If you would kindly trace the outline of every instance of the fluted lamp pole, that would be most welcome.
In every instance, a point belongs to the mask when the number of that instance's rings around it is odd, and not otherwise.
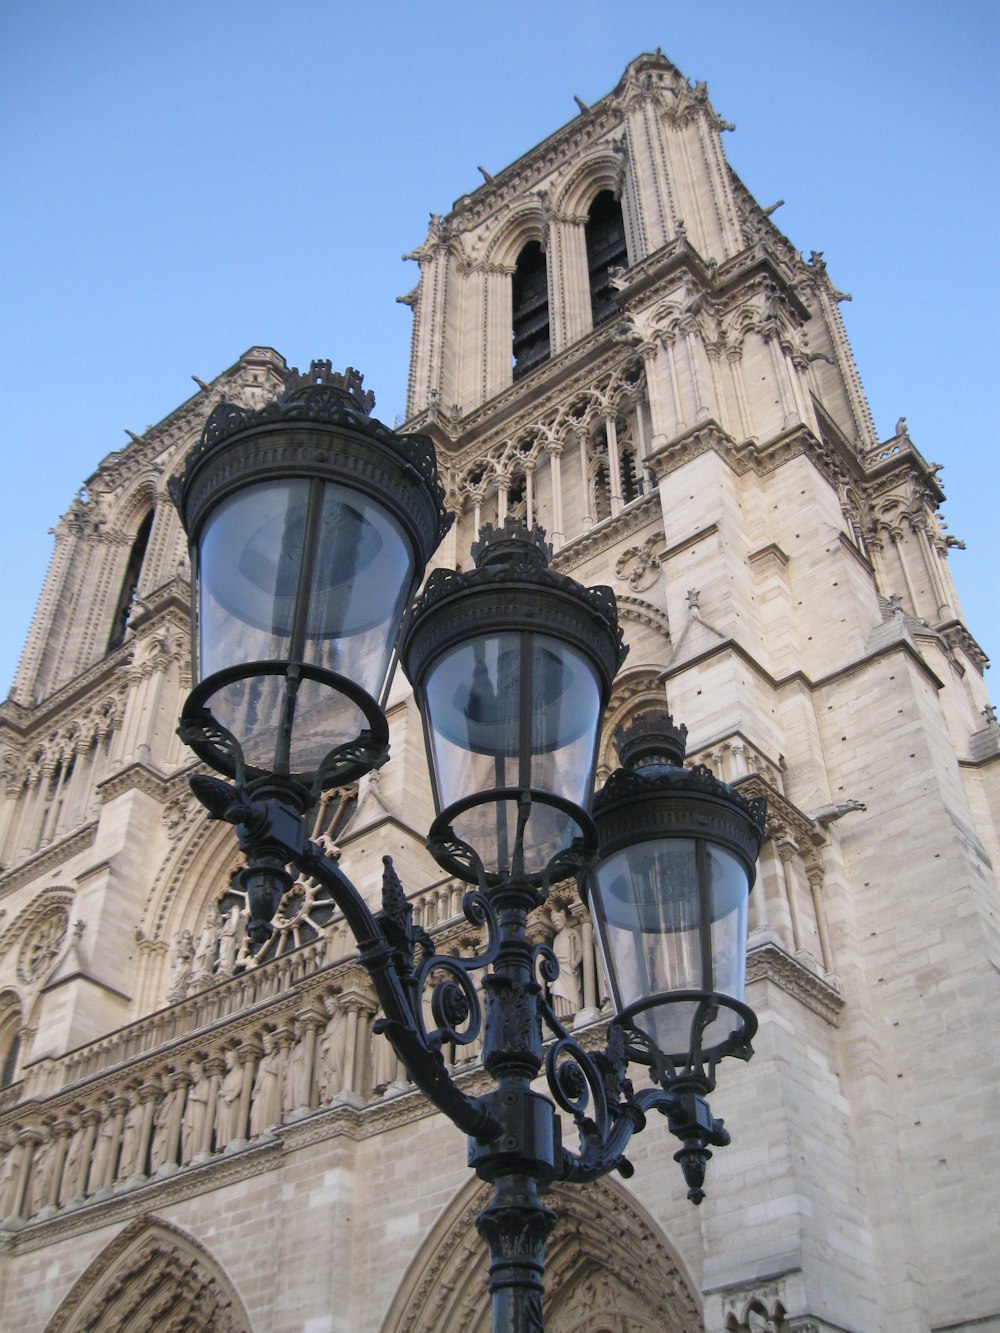
[[[415,604],[410,601],[450,521],[430,439],[391,431],[369,415],[373,401],[354,370],[339,376],[325,362],[289,376],[284,394],[258,410],[221,403],[171,491],[189,536],[194,580],[194,683],[178,732],[220,778],[196,773],[190,785],[212,817],[232,823],[247,860],[248,935],[260,945],[297,872],[315,880],[345,915],[385,1016],[378,1022],[416,1085],[469,1137],[468,1162],[495,1192],[476,1222],[489,1247],[494,1333],[542,1331],[544,1246],[557,1219],[538,1194],[553,1181],[589,1182],[612,1170],[632,1174],[624,1150],[652,1109],[665,1114],[695,1203],[711,1145],[729,1141],[705,1100],[723,1054],[748,1056],[755,1020],[742,1001],[747,899],[764,813],[703,770],[682,768],[683,748],[664,749],[659,718],[645,721],[622,744],[622,766],[590,806],[604,708],[625,653],[611,589],[584,587],[552,568],[544,534],[512,520],[481,532],[470,571],[434,570]],[[382,910],[374,912],[336,863],[306,836],[305,815],[323,789],[350,781],[386,762],[389,739],[383,704],[397,647],[422,714],[436,816],[426,844],[442,868],[468,885],[462,910],[486,938],[476,958],[441,956],[419,926],[389,858],[384,858]],[[545,901],[552,883],[576,876],[592,912],[617,1011],[605,1051],[585,1051],[555,1016],[544,991],[560,970],[550,946],[528,943],[527,916]],[[482,1062],[495,1087],[481,1096],[465,1092],[444,1063],[443,1049],[475,1042],[482,1032]],[[649,1070],[651,1085],[636,1091],[627,1076],[630,1061]],[[579,1146],[563,1146],[561,1111],[573,1120]],[[535,1089],[543,1065],[549,1095]]]

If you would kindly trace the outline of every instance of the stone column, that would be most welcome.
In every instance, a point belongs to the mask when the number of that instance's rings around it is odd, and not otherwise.
[[[219,1085],[225,1066],[224,1058],[220,1055],[214,1055],[205,1062],[205,1070],[209,1077],[209,1085],[206,1114],[199,1143],[196,1150],[196,1157],[208,1156],[211,1152]]]
[[[135,1160],[133,1164],[133,1175],[146,1176],[156,1101],[162,1091],[156,1083],[145,1083],[139,1089],[138,1095],[142,1110],[142,1118]]]
[[[739,439],[747,439],[754,433],[751,426],[752,418],[750,412],[743,378],[742,357],[742,347],[728,349],[727,358],[739,419]]]
[[[597,973],[595,952],[594,925],[588,913],[580,922],[582,950],[582,976],[583,1006],[576,1019],[576,1026],[595,1021],[599,1015],[599,1007],[597,991]]]
[[[895,530],[890,533],[890,538],[897,554],[897,558],[906,590],[909,598],[911,614],[915,617],[919,617],[920,613],[915,591],[908,566],[908,562],[903,549],[903,535],[901,531]]]
[[[247,1141],[247,1131],[256,1063],[262,1051],[262,1046],[258,1038],[251,1036],[243,1040],[237,1050],[237,1058],[240,1062],[242,1073],[242,1080],[238,1115],[239,1117],[237,1146],[242,1147]]]
[[[797,892],[794,873],[793,862],[798,853],[798,846],[793,838],[786,836],[779,839],[777,843],[777,852],[781,862],[784,886],[792,934],[793,952],[797,954],[802,948],[802,942],[797,903]]]
[[[609,414],[604,418],[608,455],[609,487],[609,494],[611,515],[615,516],[621,512],[622,506],[620,457],[618,447],[616,422],[613,415]]]
[[[549,458],[552,505],[552,529],[551,538],[554,551],[558,550],[565,542],[562,496],[561,467],[562,443],[552,441],[546,447]]]
[[[581,432],[579,436],[579,456],[581,472],[581,502],[582,524],[584,529],[588,528],[593,525],[594,519],[591,507],[591,496],[589,482],[589,468],[588,441],[586,435]]]
[[[833,958],[821,890],[823,885],[824,875],[822,867],[814,863],[805,867],[810,888],[821,956],[820,961],[825,972],[833,971]]]

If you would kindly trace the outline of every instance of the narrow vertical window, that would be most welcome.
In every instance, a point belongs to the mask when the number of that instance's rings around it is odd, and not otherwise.
[[[546,259],[539,242],[533,240],[523,248],[518,258],[512,280],[513,342],[513,380],[518,380],[550,357],[550,335]]]
[[[154,511],[150,511],[145,517],[140,525],[133,543],[116,607],[108,642],[108,652],[122,644],[135,595],[150,535]]]
[[[594,328],[616,314],[618,309],[614,299],[614,291],[610,281],[610,270],[614,267],[627,267],[628,263],[624,225],[620,205],[611,191],[603,191],[594,199],[585,228],[593,323]]]
[[[19,1006],[6,997],[7,1001],[0,1016],[0,1088],[9,1087],[14,1081],[20,1050],[20,1041],[21,1013]]]

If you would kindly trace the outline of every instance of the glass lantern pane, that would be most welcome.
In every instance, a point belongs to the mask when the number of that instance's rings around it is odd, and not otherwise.
[[[611,856],[596,870],[602,931],[619,1008],[625,1008],[650,994],[679,989],[702,989],[702,960],[699,929],[700,914],[695,840],[691,839],[659,839],[635,844]]]
[[[600,710],[600,691],[594,670],[580,654],[554,639],[540,635],[533,636],[533,652],[530,786],[554,792],[587,809],[590,804],[596,731]]]
[[[309,482],[303,479],[283,479],[249,487],[219,504],[203,528],[199,552],[199,676],[200,680],[224,668],[250,661],[283,659],[288,655],[305,531]]]
[[[584,808],[589,804],[596,731],[601,703],[595,671],[582,656],[550,636],[509,632],[475,638],[443,655],[432,668],[426,682],[426,714],[440,811],[464,797],[497,788],[529,787],[563,797]],[[506,871],[517,825],[517,802],[505,801],[474,808],[454,820],[455,834],[475,848],[488,870]],[[534,803],[525,831],[526,871],[538,873],[556,853],[568,846],[580,830],[572,817],[550,806]],[[522,719],[522,698],[528,702],[530,716]],[[522,681],[522,667],[530,665],[530,679]]]
[[[619,1012],[646,997],[680,991],[718,992],[742,1000],[745,974],[747,876],[736,857],[711,844],[703,843],[711,918],[712,971],[705,975],[700,928],[701,909],[698,885],[698,844],[696,839],[668,838],[633,844],[607,859],[595,872],[595,915],[604,963]],[[634,1022],[665,1053],[684,1063],[696,1034],[692,1032],[700,1007],[696,1000],[673,1000],[637,1014]],[[706,1050],[724,1041],[742,1021],[734,1011],[722,1007],[700,1036]]]
[[[711,917],[711,943],[713,963],[713,990],[741,1001],[744,997],[746,968],[747,920],[749,887],[745,868],[735,856],[716,845],[707,844],[709,874]]]
[[[442,808],[467,795],[493,787],[517,786],[520,726],[520,635],[501,634],[468,641],[443,656],[433,667],[426,684],[426,705],[432,748],[432,755]]]
[[[413,560],[408,542],[399,524],[377,503],[341,485],[326,483],[324,487],[302,660],[351,679],[377,700],[381,695],[405,604],[412,590]]]
[[[278,743],[288,695],[286,676],[258,676],[232,682],[212,692],[208,701],[213,717],[239,739],[246,763],[252,767],[268,771],[312,772],[332,749],[354,739],[367,724],[363,713],[347,699],[320,682],[305,679],[299,683],[295,698],[294,722],[287,755]]]

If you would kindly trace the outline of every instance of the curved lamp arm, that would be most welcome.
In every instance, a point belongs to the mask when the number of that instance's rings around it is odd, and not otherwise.
[[[728,1145],[731,1139],[721,1119],[713,1117],[704,1093],[707,1089],[696,1080],[678,1077],[665,1087],[650,1087],[636,1092],[627,1076],[628,1057],[625,1032],[615,1020],[610,1025],[605,1051],[588,1052],[567,1033],[547,1003],[542,1004],[545,1020],[558,1037],[547,1052],[546,1071],[549,1088],[557,1104],[572,1117],[579,1133],[580,1147],[577,1153],[563,1147],[561,1179],[584,1184],[615,1170],[627,1178],[633,1174],[633,1167],[624,1154],[632,1135],[645,1129],[647,1112],[656,1110],[667,1117],[669,1130],[683,1142],[674,1156],[683,1169],[689,1198],[696,1205],[704,1198],[703,1184],[711,1147]]]
[[[271,932],[270,919],[293,880],[285,867],[292,863],[321,884],[341,911],[358,944],[358,957],[370,976],[384,1014],[376,1029],[385,1034],[418,1088],[463,1131],[476,1138],[493,1139],[502,1131],[500,1121],[481,1101],[462,1092],[449,1075],[440,1049],[444,1039],[470,1042],[479,1031],[478,998],[466,972],[487,965],[496,954],[496,918],[479,893],[467,893],[464,905],[469,921],[490,928],[487,951],[471,960],[435,955],[429,935],[412,923],[412,912],[389,857],[384,858],[383,911],[374,915],[357,889],[333,860],[305,837],[303,819],[278,798],[253,799],[220,779],[198,774],[191,779],[192,790],[213,817],[233,824],[248,864],[240,879],[248,894],[251,938],[262,942]],[[447,974],[435,988],[431,1005],[440,1026],[428,1035],[423,1020],[421,995],[424,982],[436,970]]]

